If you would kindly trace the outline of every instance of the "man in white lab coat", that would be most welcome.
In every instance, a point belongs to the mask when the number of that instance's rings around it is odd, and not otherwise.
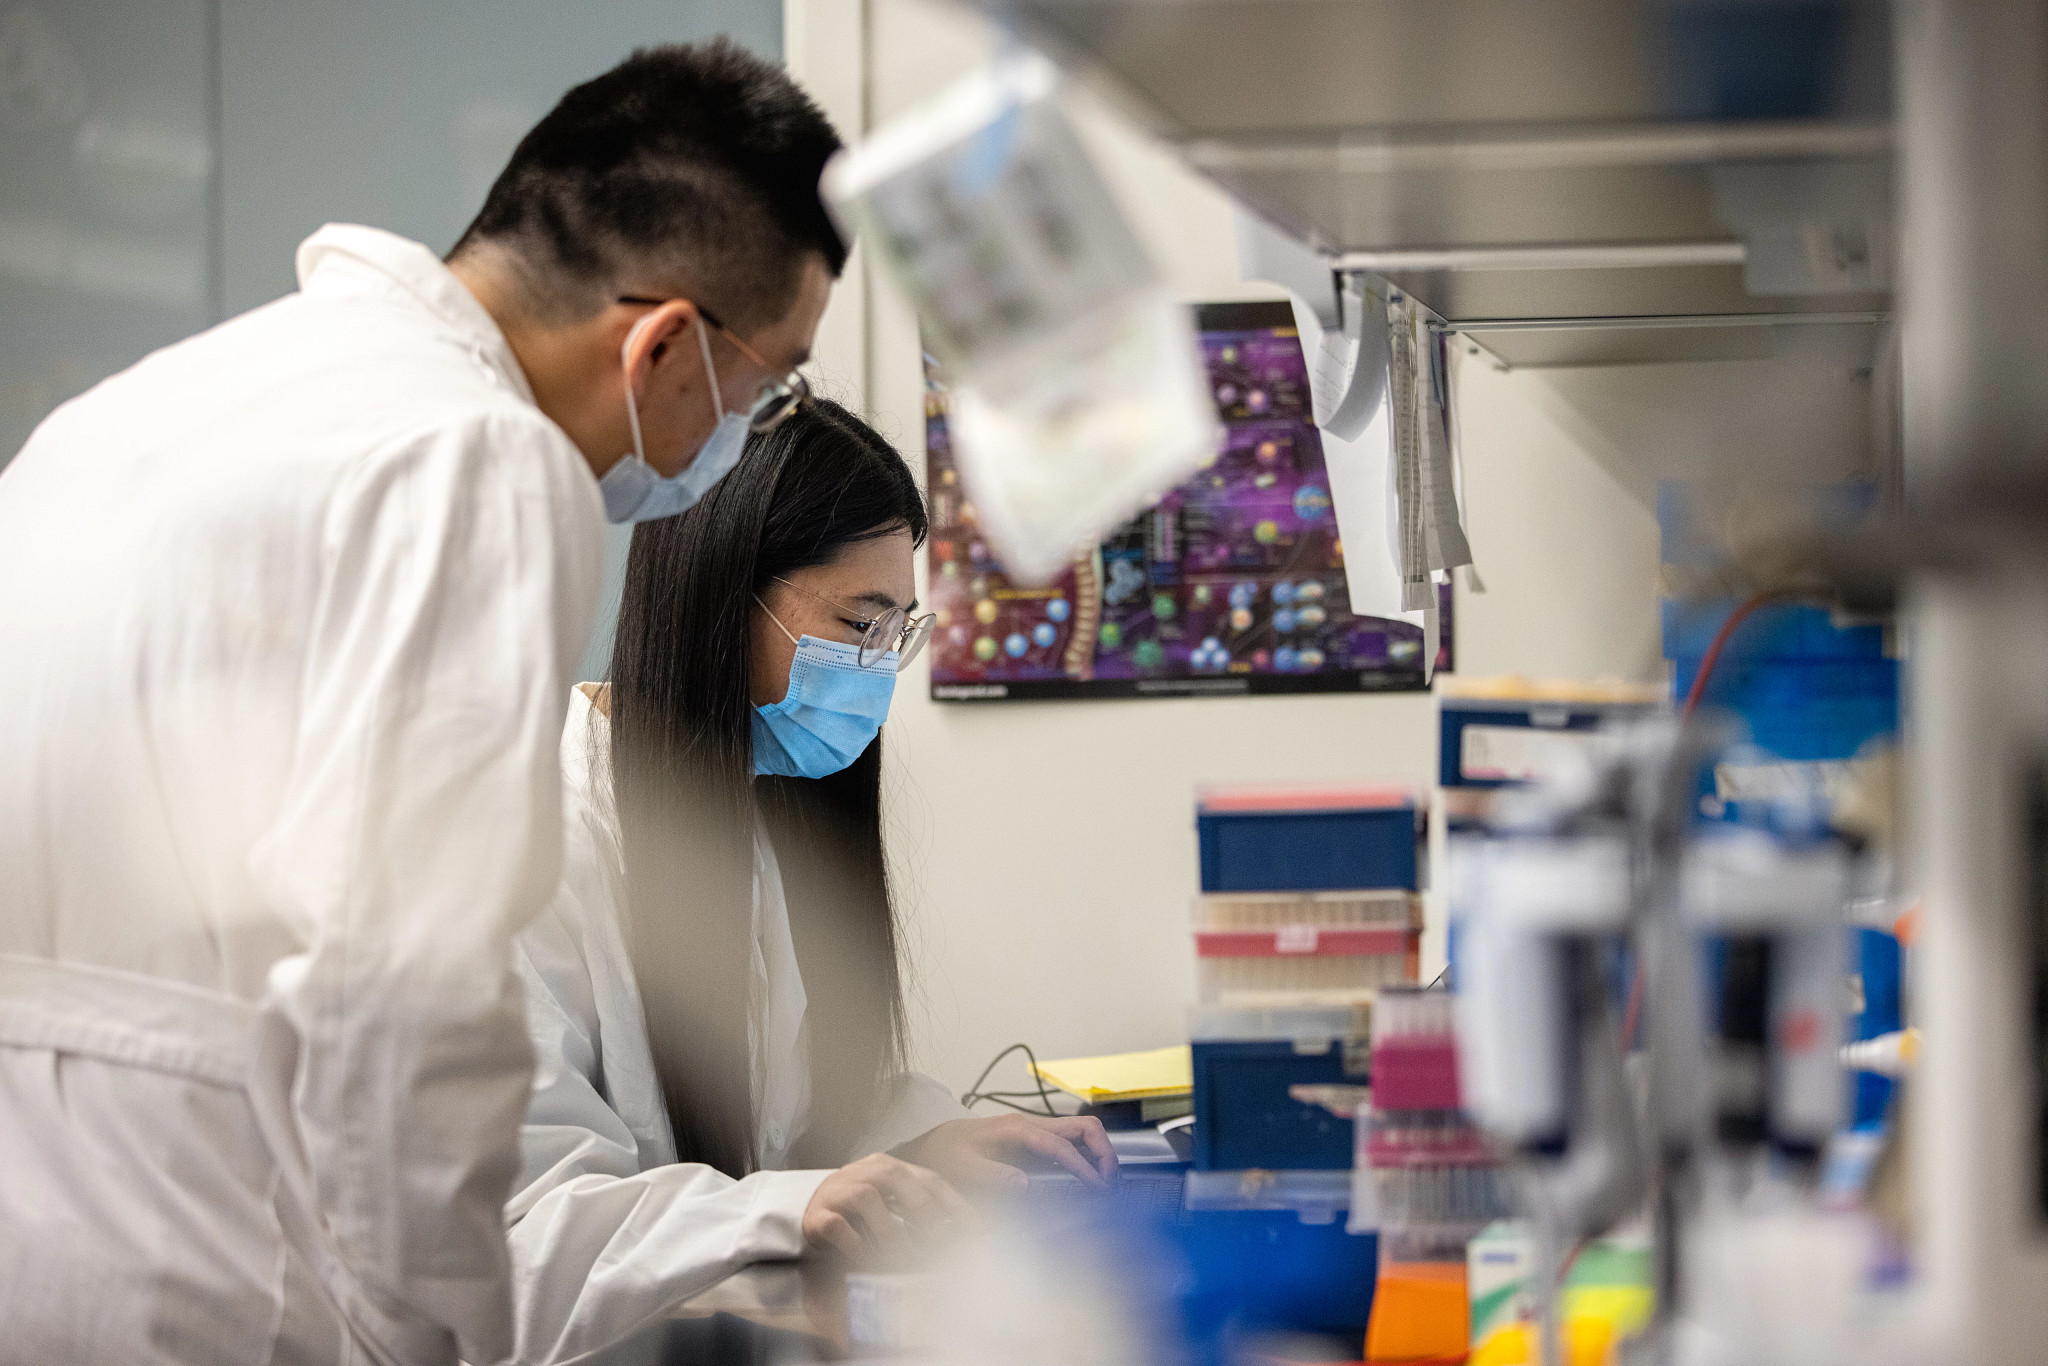
[[[787,406],[844,250],[817,197],[817,179],[838,138],[782,72],[724,45],[649,50],[573,92],[527,137],[451,259],[372,228],[328,226],[299,249],[299,292],[151,356],[53,413],[0,479],[0,1362],[492,1362],[512,1348],[503,1215],[532,1068],[509,943],[555,888],[562,840],[558,748],[571,674],[594,616],[603,515],[627,521],[679,511],[731,462],[745,429]]]

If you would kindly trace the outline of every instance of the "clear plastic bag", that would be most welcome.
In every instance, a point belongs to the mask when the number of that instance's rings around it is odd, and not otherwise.
[[[1053,69],[1036,56],[1016,56],[965,82],[836,159],[825,173],[826,197],[918,309],[927,346],[948,374],[953,438],[970,494],[1011,578],[1046,581],[1068,566],[1076,546],[1093,541],[1182,480],[1217,449],[1220,431],[1186,308],[1172,297],[1055,99]]]

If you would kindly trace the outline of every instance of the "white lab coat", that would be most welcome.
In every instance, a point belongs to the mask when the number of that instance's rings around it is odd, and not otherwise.
[[[757,832],[752,973],[760,1009],[749,1025],[760,1171],[737,1181],[706,1165],[678,1162],[629,956],[618,828],[607,776],[608,721],[578,688],[562,740],[566,824],[563,882],[551,905],[517,941],[537,1059],[534,1092],[522,1141],[524,1166],[510,1207],[520,1362],[568,1361],[612,1344],[748,1262],[802,1256],[801,1216],[826,1171],[780,1171],[807,1122],[810,1096],[806,1002],[772,843]],[[930,1078],[898,1076],[879,1118],[845,1159],[893,1147],[967,1111]]]
[[[371,228],[328,226],[299,248],[300,292],[153,355],[54,412],[0,476],[0,1157],[0,1362],[434,1362],[500,1359],[513,1346],[503,1214],[532,1070],[510,940],[546,902],[559,876],[561,701],[595,611],[603,516],[596,480],[567,436],[540,412],[509,346],[484,310],[426,248]]]

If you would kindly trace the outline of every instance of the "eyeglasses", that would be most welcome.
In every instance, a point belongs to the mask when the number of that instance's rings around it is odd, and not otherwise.
[[[766,381],[754,400],[749,419],[750,430],[759,434],[771,431],[812,396],[806,377],[793,368],[779,377]],[[763,372],[773,375],[773,366],[707,309],[691,300],[700,319],[724,336],[745,357]],[[657,307],[674,300],[641,296],[618,296],[616,301],[621,304]]]
[[[823,603],[843,614],[851,627],[862,632],[857,659],[861,667],[872,667],[893,649],[898,653],[896,669],[899,673],[916,657],[931,637],[936,621],[935,613],[912,617],[902,607],[891,607],[876,617],[864,619],[851,608],[776,576],[774,581]],[[798,640],[757,595],[756,600],[793,644]]]

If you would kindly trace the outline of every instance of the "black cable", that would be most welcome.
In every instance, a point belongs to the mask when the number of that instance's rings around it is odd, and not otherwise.
[[[1027,1046],[1020,1043],[1012,1045],[998,1053],[994,1059],[988,1064],[967,1091],[961,1097],[962,1105],[971,1104],[970,1097],[979,1095],[979,1089],[1003,1059],[1013,1052],[1024,1050],[1028,1059],[1031,1055]]]
[[[1043,1110],[1033,1107],[1019,1104],[988,1093],[972,1093],[972,1103],[988,1101],[1011,1110],[1036,1117],[1071,1117],[1055,1110]]]
[[[1003,1096],[1033,1096],[1033,1092],[983,1092],[979,1088],[1000,1062],[1012,1052],[1022,1051],[1031,1065],[1033,1078],[1038,1088],[1035,1094],[1043,1108],[1042,1112],[1049,1117],[1059,1117],[1059,1113],[1055,1108],[1042,1080],[1037,1077],[1037,1064],[1035,1055],[1027,1045],[1021,1043],[1010,1046],[998,1054],[985,1069],[972,1088],[962,1096],[962,1104],[969,1108],[983,1099],[989,1099],[1021,1113],[1037,1113],[1025,1107],[1014,1105]]]
[[[1043,1107],[1043,1113],[1050,1117],[1062,1117],[1053,1105],[1051,1096],[1038,1072],[1038,1063],[1029,1045],[1019,1042],[1004,1049],[995,1056],[968,1090],[959,1098],[963,1107],[970,1108],[983,1099],[989,1099],[1024,1113],[1035,1113],[1002,1098],[1008,1096],[1033,1096],[1033,1092],[983,1092],[979,1089],[1001,1062],[1012,1053],[1023,1052],[1030,1067],[1032,1076],[1037,1085],[1036,1095]]]

